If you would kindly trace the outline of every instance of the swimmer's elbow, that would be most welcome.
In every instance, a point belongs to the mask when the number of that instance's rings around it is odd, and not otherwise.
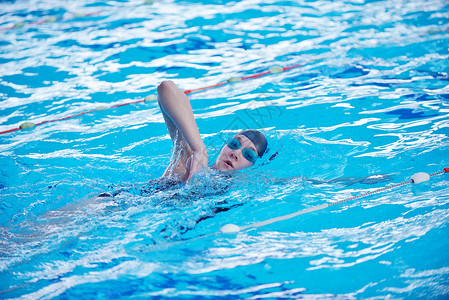
[[[173,81],[169,80],[165,80],[161,82],[157,88],[158,95],[159,94],[164,93],[166,91],[173,88],[174,87],[176,87],[175,83]]]

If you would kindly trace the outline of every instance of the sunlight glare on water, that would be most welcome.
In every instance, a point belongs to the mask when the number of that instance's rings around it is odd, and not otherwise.
[[[409,184],[262,227],[229,234],[218,233],[225,224],[244,226],[323,204],[328,204],[406,181],[417,172],[437,173],[449,166],[449,59],[449,9],[447,1],[428,0],[404,1],[170,1],[91,1],[21,0],[0,2],[0,216],[0,299],[180,298],[184,299],[401,298],[446,299],[449,295],[448,233],[449,215],[449,175],[441,173],[418,185]],[[238,81],[188,95],[212,165],[225,141],[240,130],[251,128],[262,130],[268,138],[269,152],[253,167],[228,177],[215,173],[198,174],[191,183],[160,190],[150,181],[161,177],[169,161],[172,144],[155,98],[157,86],[164,80],[173,80],[182,90],[191,90],[267,71],[272,66],[297,66],[287,71]],[[14,130],[25,122],[44,123],[29,129]],[[122,191],[113,198],[93,198],[100,193]],[[150,96],[153,100],[120,106]],[[73,118],[67,117],[93,110]]]

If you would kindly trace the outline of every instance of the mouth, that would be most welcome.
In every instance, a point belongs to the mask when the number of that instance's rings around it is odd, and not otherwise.
[[[229,160],[225,160],[224,163],[228,168],[233,168],[232,162]]]

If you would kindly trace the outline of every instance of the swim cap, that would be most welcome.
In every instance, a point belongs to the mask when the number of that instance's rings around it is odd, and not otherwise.
[[[245,130],[239,133],[237,133],[245,136],[252,141],[256,148],[258,153],[258,156],[261,157],[265,152],[267,148],[267,141],[264,135],[259,131],[250,129],[251,130]]]

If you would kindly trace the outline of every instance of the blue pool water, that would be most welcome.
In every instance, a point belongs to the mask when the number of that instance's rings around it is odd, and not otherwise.
[[[15,128],[26,121],[35,123],[62,118],[99,107],[131,102],[156,93],[156,86],[164,79],[172,79],[185,91],[264,71],[273,66],[305,65],[285,72],[229,84],[189,95],[197,121],[213,162],[223,144],[223,139],[240,129],[259,128],[267,134],[270,152],[258,165],[234,175],[229,190],[222,194],[205,195],[208,185],[201,181],[152,194],[140,195],[139,188],[162,174],[170,158],[171,142],[155,101],[128,105],[0,135],[0,299],[106,299],[127,298],[236,299],[419,298],[445,299],[449,298],[449,174],[436,175],[427,183],[405,186],[256,229],[245,230],[235,234],[213,234],[229,223],[243,226],[325,203],[330,203],[404,181],[417,172],[435,173],[449,166],[449,7],[447,0],[333,1],[153,1],[44,1],[0,1],[0,132]],[[90,197],[124,187],[133,187],[113,201],[91,202]],[[386,175],[381,182],[332,183],[327,181],[340,177],[363,178],[372,175]],[[268,158],[278,151],[278,155],[269,163]],[[325,183],[310,183],[308,177]],[[217,208],[225,210],[211,217]]]

